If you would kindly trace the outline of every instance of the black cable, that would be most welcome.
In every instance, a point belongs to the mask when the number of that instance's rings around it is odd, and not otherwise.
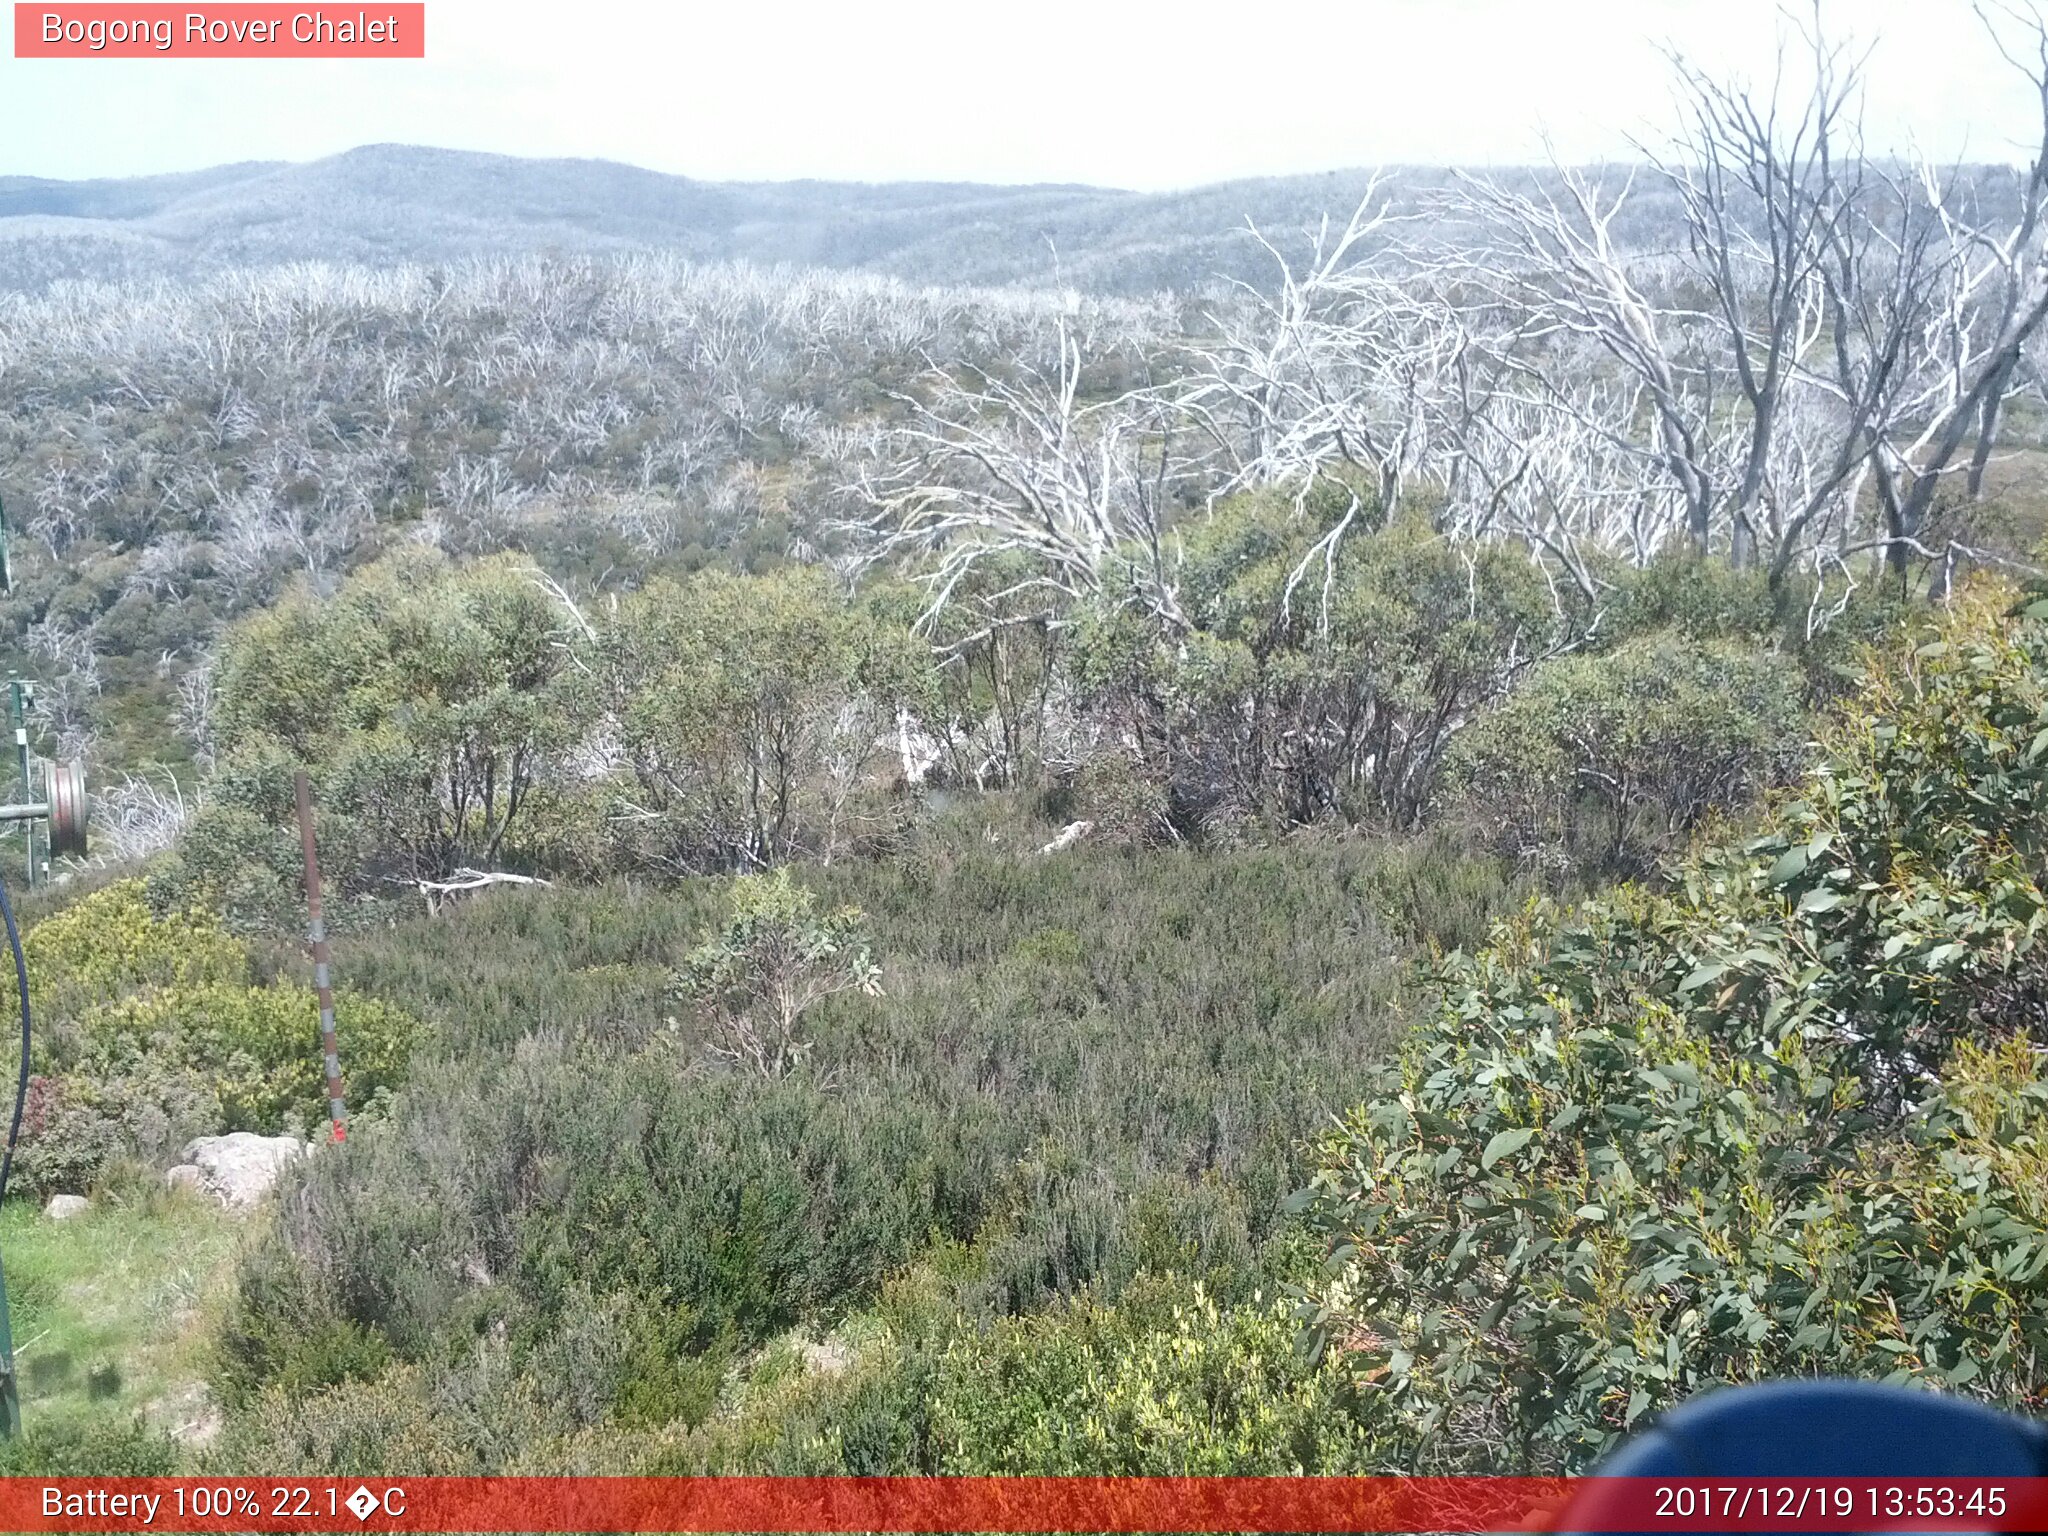
[[[0,1156],[0,1202],[4,1200],[13,1158],[23,1119],[30,1074],[31,1022],[28,977],[24,953],[15,916],[6,892],[4,882],[0,882],[0,919],[3,919],[16,970],[21,1018],[21,1055],[16,1100],[4,1151]]]

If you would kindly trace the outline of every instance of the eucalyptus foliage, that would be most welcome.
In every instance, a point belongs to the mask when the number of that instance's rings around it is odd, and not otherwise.
[[[829,857],[883,820],[873,798],[874,763],[897,724],[898,711],[922,702],[930,685],[928,648],[885,603],[848,601],[817,571],[794,569],[754,579],[707,571],[680,583],[657,579],[620,605],[599,635],[599,678],[614,715],[619,745],[631,771],[616,812],[645,860],[673,870],[754,870],[810,851]]]
[[[1416,1462],[1491,1468],[1582,1465],[1651,1410],[1711,1384],[1791,1373],[1850,1373],[1957,1388],[2032,1407],[2043,1389],[2036,1353],[2048,1338],[2048,1229],[2040,1151],[2048,1093],[2039,1062],[2044,794],[2048,782],[2048,603],[1988,588],[1957,604],[1901,663],[1878,665],[1800,794],[1776,806],[1760,835],[1702,848],[1661,895],[1628,888],[1569,913],[1541,905],[1499,931],[1488,950],[1450,964],[1446,1000],[1373,1095],[1328,1137],[1304,1207],[1332,1233],[1331,1270],[1310,1308],[1317,1338],[1349,1359],[1409,1428]]]
[[[349,860],[410,878],[438,877],[464,865],[490,866],[504,853],[538,787],[561,769],[563,754],[577,736],[583,692],[570,658],[576,635],[526,563],[510,556],[457,567],[434,552],[417,549],[389,557],[352,577],[330,598],[305,587],[233,628],[223,640],[217,678],[221,830],[231,838],[244,830],[229,813],[240,811],[277,826],[290,818],[292,770],[311,769],[322,805],[335,816],[323,839]]]
[[[1601,653],[1567,655],[1542,665],[1506,702],[1459,736],[1449,755],[1440,798],[1463,811],[1490,843],[1511,854],[1576,854],[1582,864],[1642,874],[1718,810],[1750,802],[1787,779],[1805,755],[1808,737],[1799,667],[1780,653],[1737,641],[1695,638],[1664,630]]]
[[[801,1063],[812,1047],[799,1033],[805,1015],[830,996],[850,989],[880,995],[880,968],[873,957],[860,911],[850,905],[820,912],[812,892],[794,882],[786,869],[764,877],[744,877],[735,883],[730,913],[723,926],[692,951],[676,974],[675,988],[701,1011],[717,1039],[716,1051],[766,1077],[780,1077]]]

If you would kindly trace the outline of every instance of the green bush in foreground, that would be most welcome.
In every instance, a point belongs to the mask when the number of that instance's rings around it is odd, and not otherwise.
[[[2048,830],[2048,600],[2005,612],[2011,594],[1986,588],[1958,605],[1904,664],[1876,671],[1800,798],[1777,807],[1762,837],[1701,851],[1666,896],[1627,890],[1568,915],[1541,907],[1452,971],[1446,1001],[1375,1095],[1329,1137],[1306,1207],[1332,1235],[1331,1271],[1312,1313],[1318,1334],[1408,1426],[1407,1464],[1500,1470],[1583,1465],[1649,1411],[1712,1383],[1786,1374],[1844,1372],[1957,1388],[2030,1408],[2041,1403],[2040,1349],[2048,1342],[2048,1206],[2042,1197],[2048,1092],[2028,1031],[2042,1018],[2043,836]]]
[[[153,992],[124,999],[101,1010],[88,1027],[86,1055],[79,1071],[104,1080],[152,1069],[162,1072],[184,1069],[206,1080],[221,1105],[217,1128],[273,1134],[291,1120],[309,1126],[326,1117],[326,1093],[317,1002],[310,988],[285,985],[266,987],[215,985]],[[337,1017],[345,1020],[347,1082],[358,1104],[398,1084],[419,1033],[418,1021],[389,1003],[343,991],[336,998]]]
[[[66,1424],[54,1428],[30,1422],[21,1438],[0,1441],[0,1476],[97,1478],[120,1477],[166,1477],[180,1472],[180,1449],[167,1433],[147,1425],[138,1417],[112,1418],[83,1425]]]
[[[932,1400],[933,1434],[945,1472],[974,1475],[1239,1475],[1338,1474],[1373,1470],[1381,1448],[1359,1418],[1354,1377],[1335,1356],[1312,1361],[1298,1347],[1299,1327],[1289,1302],[1257,1298],[1226,1308],[1201,1285],[1165,1278],[1135,1284],[1114,1306],[1085,1298],[1046,1313],[1002,1321],[985,1336],[963,1333],[944,1351]]]
[[[95,892],[32,926],[23,938],[33,1004],[40,1027],[61,1037],[105,1003],[143,991],[247,982],[249,966],[245,951],[212,914],[199,910],[180,910],[161,914],[151,908],[140,881],[125,880]],[[11,976],[0,990],[0,1014],[18,1026],[16,995]]]
[[[35,1065],[16,1170],[20,1188],[35,1197],[88,1190],[110,1162],[127,1156],[167,1164],[191,1138],[238,1129],[268,1133],[316,1123],[326,1112],[317,1007],[310,987],[288,983],[253,987],[249,954],[213,915],[193,910],[153,911],[138,880],[101,889],[33,926],[24,939],[36,1025]],[[339,999],[349,1085],[359,1105],[400,1084],[421,1031],[417,1018],[390,1003],[345,992]],[[14,1014],[12,986],[0,990],[9,1001],[0,1016]]]

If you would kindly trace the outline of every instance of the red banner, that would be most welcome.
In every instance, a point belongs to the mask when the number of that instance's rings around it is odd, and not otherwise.
[[[52,1532],[1253,1532],[1495,1532],[1526,1531],[1818,1532],[2048,1529],[2048,1479],[1914,1479],[1122,1478],[375,1478],[357,1479],[0,1479],[0,1530]]]
[[[424,3],[374,3],[352,7],[249,3],[195,5],[22,3],[14,5],[14,51],[16,58],[424,58]]]

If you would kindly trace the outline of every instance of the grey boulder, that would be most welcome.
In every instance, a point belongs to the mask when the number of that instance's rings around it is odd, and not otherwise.
[[[199,1185],[231,1209],[246,1209],[258,1203],[270,1191],[286,1167],[307,1154],[307,1145],[290,1136],[266,1137],[247,1132],[237,1132],[222,1136],[199,1138],[187,1144],[182,1153],[183,1163],[197,1168]]]

